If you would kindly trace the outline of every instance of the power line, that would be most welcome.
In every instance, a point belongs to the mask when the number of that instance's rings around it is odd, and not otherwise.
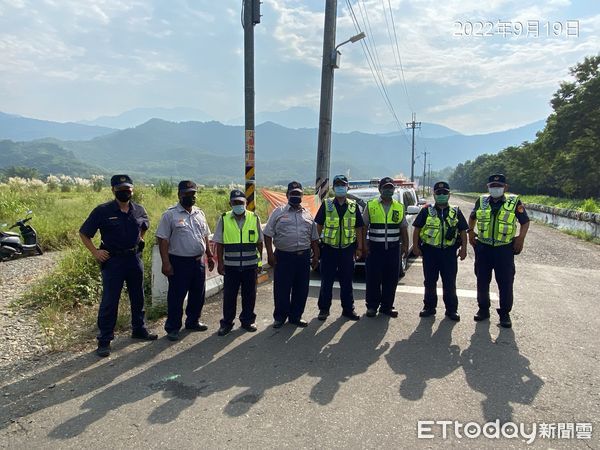
[[[414,109],[412,105],[408,91],[404,73],[398,40],[393,13],[391,5],[391,0],[388,0],[388,5],[394,34],[394,38],[396,46],[397,55],[398,55],[397,65],[400,69],[405,93],[411,112],[414,112]],[[387,14],[386,16],[386,26],[387,24]],[[382,0],[382,6],[384,6],[383,3],[384,0]],[[384,13],[385,16],[385,10]]]

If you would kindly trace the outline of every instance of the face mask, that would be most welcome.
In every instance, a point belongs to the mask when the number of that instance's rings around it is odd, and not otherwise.
[[[130,200],[132,196],[132,192],[127,190],[123,190],[125,191],[117,191],[114,193],[117,200],[124,203],[124,202],[128,202]]]
[[[395,191],[395,189],[391,188],[385,188],[387,189],[382,189],[381,193],[381,197],[385,199],[391,199]]]
[[[504,187],[489,187],[488,190],[490,194],[493,198],[501,198],[504,193]]]
[[[434,195],[435,201],[436,203],[441,204],[448,204],[449,194],[437,194],[439,195]]]
[[[234,214],[240,216],[244,214],[246,209],[244,204],[241,205],[233,205],[232,208]]]
[[[334,186],[334,192],[337,197],[342,197],[346,195],[347,191],[347,187],[345,186]]]
[[[298,196],[290,196],[288,200],[289,204],[295,206],[300,205],[302,201],[302,197]]]
[[[188,208],[194,205],[196,201],[196,200],[195,196],[184,196],[186,197],[182,197],[180,201],[181,205],[185,208]]]

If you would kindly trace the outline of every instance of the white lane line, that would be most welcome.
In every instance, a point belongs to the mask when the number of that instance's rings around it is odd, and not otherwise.
[[[399,285],[396,290],[397,293],[402,293],[420,295],[424,295],[424,286],[417,286]],[[457,289],[457,296],[460,298],[477,298],[477,294],[476,290]],[[366,291],[366,284],[354,282],[353,285],[354,290]],[[320,280],[310,280],[309,286],[315,288],[320,287]],[[496,293],[490,292],[490,300],[498,300],[498,296]],[[437,288],[437,293],[439,296],[443,296],[443,288]],[[337,281],[334,284],[334,289],[338,289],[341,287]]]

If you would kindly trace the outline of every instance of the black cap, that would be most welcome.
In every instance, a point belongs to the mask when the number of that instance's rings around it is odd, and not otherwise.
[[[298,191],[302,193],[303,193],[303,188],[301,183],[297,181],[293,181],[289,183],[287,189],[287,193],[289,193],[293,191]]]
[[[444,181],[439,181],[435,183],[433,187],[434,192],[440,190],[450,190],[450,187],[448,183]]]
[[[180,193],[193,192],[197,192],[197,185],[193,181],[187,180],[183,180],[179,182],[178,187],[178,192]]]
[[[121,187],[133,187],[133,181],[129,175],[123,174],[119,174],[111,177],[111,186],[116,188]]]
[[[246,196],[245,195],[241,190],[235,189],[230,192],[230,201],[239,200],[246,200]]]
[[[504,174],[499,173],[491,175],[488,179],[488,183],[497,183],[506,184],[506,178]]]
[[[380,190],[383,186],[390,184],[393,186],[395,186],[394,184],[394,180],[390,177],[383,177],[379,182],[379,186]]]
[[[334,185],[337,183],[335,182],[340,182],[346,185],[348,185],[348,180],[346,176],[344,175],[338,175],[334,176],[332,184]]]

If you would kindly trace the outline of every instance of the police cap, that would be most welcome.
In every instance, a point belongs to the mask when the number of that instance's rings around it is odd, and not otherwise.
[[[444,191],[442,190],[449,191],[450,189],[450,187],[448,183],[444,181],[439,181],[435,183],[433,187],[434,192],[439,191]]]
[[[379,182],[379,187],[380,189],[386,185],[391,185],[392,187],[395,186],[394,183],[393,179],[390,177],[383,177]]]
[[[339,184],[348,185],[348,180],[346,176],[344,175],[335,175],[333,179],[333,185]]]
[[[506,184],[506,178],[504,174],[499,173],[491,175],[488,179],[488,184],[493,183]]]
[[[117,175],[113,175],[111,178],[111,186],[115,188],[124,187],[133,187],[133,181],[129,175],[123,174],[119,174]]]
[[[197,185],[193,181],[187,180],[183,180],[179,182],[178,187],[178,192],[181,193],[193,192],[197,192]]]
[[[230,201],[236,201],[241,200],[239,201],[244,201],[247,199],[246,198],[245,194],[241,191],[237,189],[235,189],[230,192]]]
[[[287,189],[287,193],[289,193],[295,191],[301,193],[303,193],[303,188],[301,183],[297,181],[293,181],[289,183]]]

